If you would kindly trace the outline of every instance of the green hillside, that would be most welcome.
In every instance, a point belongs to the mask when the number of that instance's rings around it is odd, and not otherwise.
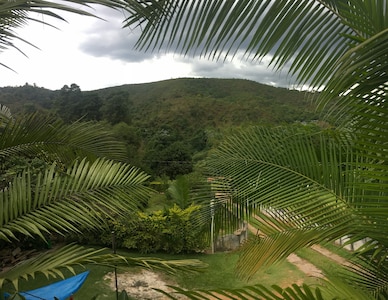
[[[36,111],[56,114],[66,122],[72,122],[80,119],[104,122],[111,127],[118,137],[127,143],[129,161],[156,176],[167,175],[171,177],[190,172],[196,159],[200,159],[202,153],[211,147],[231,128],[258,124],[271,126],[285,123],[308,122],[318,118],[318,114],[312,108],[309,97],[303,92],[269,86],[246,80],[234,79],[206,79],[182,78],[142,84],[131,84],[84,92],[76,84],[66,85],[61,90],[53,91],[28,85],[20,87],[10,87],[0,88],[0,103],[9,107],[14,114]]]
[[[133,122],[148,119],[157,124],[160,121],[171,123],[186,122],[212,126],[239,125],[246,123],[258,123],[275,124],[285,122],[304,121],[316,118],[310,106],[305,93],[297,91],[293,91],[282,88],[276,88],[251,81],[236,79],[199,79],[188,78],[169,80],[144,84],[132,84],[95,91],[105,99],[109,99],[111,95],[121,92],[128,93],[129,107],[129,119]]]
[[[74,117],[82,117],[81,113],[89,100],[93,100],[95,106],[101,110],[104,103],[108,103],[115,100],[114,96],[122,98],[125,94],[125,101],[128,105],[126,115],[131,121],[141,120],[141,123],[150,119],[171,121],[177,119],[175,113],[179,112],[179,116],[190,122],[196,122],[200,121],[212,126],[237,125],[244,123],[260,123],[275,124],[284,122],[307,121],[317,117],[311,108],[305,93],[297,91],[274,87],[247,80],[235,79],[182,78],[142,84],[131,84],[92,91],[82,92],[76,97],[75,102],[69,101],[66,105],[68,110],[78,105],[79,110]],[[44,110],[57,111],[60,115],[59,104],[62,90],[54,91],[25,84],[25,86],[0,88],[0,103],[9,106],[14,113],[29,112],[36,110]]]

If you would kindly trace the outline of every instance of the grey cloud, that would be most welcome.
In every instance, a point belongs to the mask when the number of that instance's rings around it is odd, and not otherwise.
[[[109,58],[122,60],[128,62],[139,62],[161,55],[173,52],[173,49],[179,48],[176,44],[170,45],[163,43],[157,51],[141,51],[135,50],[135,45],[139,38],[141,33],[141,28],[123,28],[124,22],[126,16],[124,12],[119,11],[106,8],[98,9],[98,16],[107,21],[96,20],[93,26],[85,31],[86,34],[86,38],[79,47],[82,51],[91,55],[99,57],[109,57]],[[189,51],[186,57],[193,58],[199,58],[202,52],[201,45],[198,49]],[[239,50],[245,50],[248,45],[244,43],[239,45]],[[233,53],[237,50],[232,48],[230,53]],[[221,54],[220,59],[224,58]]]
[[[106,57],[132,63],[137,62],[142,62],[170,52],[163,47],[158,53],[138,51],[133,48],[140,35],[140,30],[136,29],[122,28],[125,17],[123,13],[111,10],[104,10],[102,17],[108,21],[96,21],[93,26],[85,31],[87,37],[79,47],[84,52],[90,55],[98,57]],[[189,54],[185,56],[177,55],[174,56],[176,61],[190,65],[191,71],[190,76],[197,77],[236,78],[248,79],[267,84],[285,87],[293,85],[293,80],[286,77],[287,71],[287,67],[281,73],[275,72],[268,65],[267,61],[262,62],[258,61],[247,60],[243,58],[243,49],[240,50],[231,62],[230,58],[223,61],[223,56],[218,60],[211,60],[206,57],[200,58],[198,52]]]
[[[133,38],[129,35],[123,34],[115,30],[101,30],[93,34],[88,37],[89,38],[79,45],[80,50],[90,55],[98,57],[108,57],[114,59],[122,60],[128,62],[141,62],[148,59],[152,58],[154,55],[150,53],[144,53],[134,50],[133,46],[137,38]]]
[[[97,57],[108,57],[112,59],[116,59],[128,62],[141,62],[151,58],[155,57],[155,53],[146,53],[138,51],[134,49],[135,44],[140,34],[140,30],[132,30],[128,28],[123,28],[123,21],[125,17],[122,12],[116,11],[109,9],[104,9],[100,14],[105,21],[101,20],[96,20],[92,26],[84,31],[86,38],[79,46],[80,50],[90,55]]]
[[[288,87],[294,85],[295,80],[291,77],[287,77],[287,68],[282,71],[276,72],[265,62],[246,60],[242,59],[242,54],[235,57],[232,61],[214,61],[203,59],[194,58],[190,61],[192,72],[191,71],[192,76],[223,78],[232,78],[247,79],[279,87]]]

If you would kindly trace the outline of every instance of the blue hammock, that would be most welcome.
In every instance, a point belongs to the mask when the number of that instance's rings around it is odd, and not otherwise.
[[[86,279],[90,271],[87,271],[72,277],[51,284],[34,290],[19,293],[27,300],[54,300],[54,298],[61,300],[65,300],[75,293],[82,285]],[[5,296],[5,300],[11,295],[6,293]]]

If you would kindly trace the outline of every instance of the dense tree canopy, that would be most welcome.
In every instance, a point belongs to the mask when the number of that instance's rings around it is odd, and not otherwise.
[[[101,126],[107,129],[112,127],[117,137],[126,143],[129,162],[145,170],[154,177],[164,174],[184,174],[190,171],[193,164],[206,155],[206,151],[225,134],[229,134],[229,128],[247,126],[247,124],[262,124],[271,125],[287,123],[311,122],[319,118],[319,112],[313,110],[309,100],[304,94],[298,91],[272,87],[248,80],[195,78],[184,78],[144,84],[132,84],[91,91],[84,91],[76,84],[65,85],[61,90],[53,91],[30,85],[0,88],[0,100],[10,106],[19,116],[27,111],[58,115],[66,124],[77,120],[101,122]],[[173,143],[181,144],[180,148],[174,146],[175,150],[171,148]],[[184,155],[177,156],[177,151]]]

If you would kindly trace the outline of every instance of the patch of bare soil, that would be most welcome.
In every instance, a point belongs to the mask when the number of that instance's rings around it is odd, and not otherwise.
[[[344,266],[352,266],[352,264],[344,258],[338,255],[323,247],[319,245],[314,245],[310,248],[316,251],[337,263]]]
[[[119,291],[125,290],[130,297],[141,300],[160,300],[169,299],[168,297],[159,292],[153,289],[156,288],[164,291],[168,293],[172,293],[172,289],[167,286],[170,285],[177,285],[172,282],[167,282],[158,274],[151,271],[145,270],[140,271],[142,272],[130,273],[121,273],[117,274],[118,288]],[[104,279],[109,285],[115,291],[115,281],[114,272],[111,272],[105,275]]]
[[[321,270],[319,269],[314,265],[308,261],[304,259],[301,258],[295,254],[290,254],[287,258],[288,261],[293,264],[300,270],[308,276],[313,277],[320,278],[324,278],[324,276]]]

